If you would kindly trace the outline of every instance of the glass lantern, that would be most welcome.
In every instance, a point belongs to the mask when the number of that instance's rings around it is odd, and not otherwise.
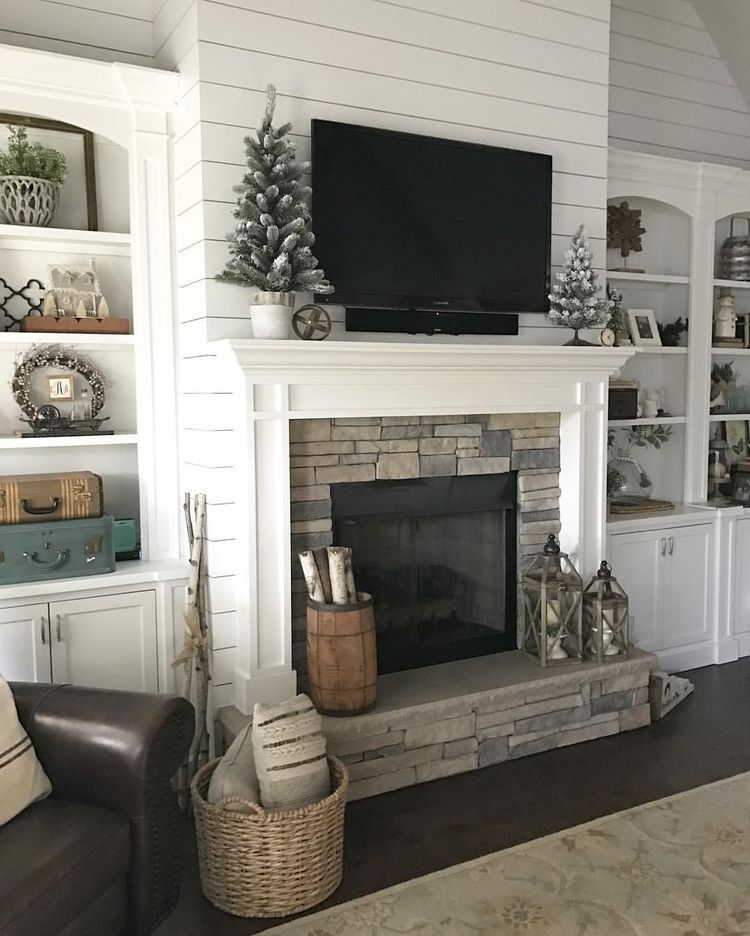
[[[612,573],[610,565],[603,560],[598,571],[586,587],[583,594],[584,642],[586,656],[601,663],[628,656],[629,646],[629,624],[628,597]]]
[[[531,558],[521,576],[524,612],[522,649],[543,667],[581,661],[583,654],[582,627],[582,603],[583,581],[566,553],[561,552],[559,542],[551,533],[542,551]]]

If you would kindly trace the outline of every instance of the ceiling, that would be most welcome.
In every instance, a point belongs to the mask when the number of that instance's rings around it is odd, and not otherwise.
[[[750,107],[750,0],[692,0],[694,7],[701,18],[735,80],[746,101]]]

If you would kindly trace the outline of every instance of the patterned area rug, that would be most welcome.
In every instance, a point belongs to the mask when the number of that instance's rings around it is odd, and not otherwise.
[[[387,934],[418,934],[422,936],[667,936],[750,936],[750,777],[747,773],[555,834],[415,880],[266,931],[287,936],[383,936]]]

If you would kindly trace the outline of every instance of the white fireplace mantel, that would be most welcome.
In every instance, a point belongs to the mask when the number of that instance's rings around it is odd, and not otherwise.
[[[235,705],[249,714],[255,701],[277,701],[296,693],[296,678],[291,662],[289,424],[292,419],[352,416],[433,415],[528,412],[561,412],[561,541],[585,576],[594,571],[603,556],[606,516],[607,378],[636,353],[631,349],[496,345],[326,341],[320,342],[236,340],[215,342],[216,354],[231,383],[234,396],[235,464],[237,469],[238,621],[238,663],[235,674]]]

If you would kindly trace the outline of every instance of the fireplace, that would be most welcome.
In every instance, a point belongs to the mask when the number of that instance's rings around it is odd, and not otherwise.
[[[516,471],[497,474],[377,481],[331,485],[333,541],[352,548],[358,588],[374,596],[378,651],[378,670],[382,675],[516,648]]]

